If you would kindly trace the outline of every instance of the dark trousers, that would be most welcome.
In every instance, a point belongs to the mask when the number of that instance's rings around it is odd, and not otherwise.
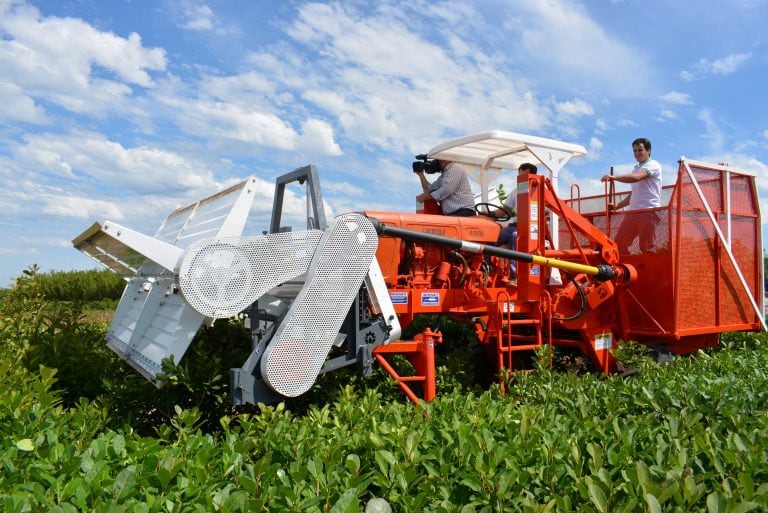
[[[616,233],[615,241],[621,254],[628,254],[630,246],[634,243],[635,239],[639,239],[639,246],[641,254],[651,252],[655,249],[656,243],[656,239],[655,230],[660,221],[660,213],[654,210],[627,214],[621,223]]]
[[[475,210],[470,208],[461,208],[451,213],[446,215],[452,216],[456,216],[465,217],[475,216],[476,214]]]
[[[501,229],[497,243],[500,246],[506,246],[510,249],[516,251],[516,245],[518,232],[517,227],[517,223],[514,221]],[[514,278],[517,276],[516,271],[516,260],[510,260],[510,277]]]

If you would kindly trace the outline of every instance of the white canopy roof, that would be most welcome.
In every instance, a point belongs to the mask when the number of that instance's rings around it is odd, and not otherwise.
[[[481,194],[485,195],[490,184],[503,169],[516,170],[523,162],[529,162],[547,169],[556,188],[558,173],[571,158],[586,155],[586,149],[581,145],[563,142],[551,139],[502,131],[488,131],[458,138],[441,144],[429,150],[427,157],[457,162],[463,165],[468,175],[480,185]]]

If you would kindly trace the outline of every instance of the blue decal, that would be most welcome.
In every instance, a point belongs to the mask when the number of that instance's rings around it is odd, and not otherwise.
[[[440,297],[439,293],[425,293],[427,292],[421,294],[421,306],[439,306],[440,302]]]
[[[408,292],[390,292],[390,296],[392,304],[408,304]]]

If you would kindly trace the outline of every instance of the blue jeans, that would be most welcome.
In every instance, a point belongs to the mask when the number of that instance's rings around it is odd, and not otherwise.
[[[505,245],[510,249],[516,251],[516,243],[518,234],[517,223],[513,222],[502,228],[497,243],[500,247]],[[516,260],[510,260],[510,278],[516,278]]]

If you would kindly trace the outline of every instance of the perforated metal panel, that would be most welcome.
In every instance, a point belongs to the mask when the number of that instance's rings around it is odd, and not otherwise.
[[[294,397],[306,392],[315,381],[348,311],[368,272],[378,244],[378,238],[374,227],[367,218],[358,214],[346,214],[337,218],[334,226],[325,232],[310,265],[305,285],[297,297],[264,354],[261,363],[262,378],[275,391],[285,396]]]
[[[189,248],[194,243],[209,237],[222,236],[232,237],[240,235],[243,231],[254,196],[255,177],[251,176],[243,181],[227,189],[202,199],[190,205],[176,210],[169,214],[155,234],[155,238],[183,249]]]
[[[212,238],[197,242],[189,248],[182,258],[178,273],[179,285],[185,299],[199,313],[212,318],[227,318],[235,315],[247,307],[272,288],[307,271],[323,232],[318,230],[302,231],[270,234],[258,237]]]

